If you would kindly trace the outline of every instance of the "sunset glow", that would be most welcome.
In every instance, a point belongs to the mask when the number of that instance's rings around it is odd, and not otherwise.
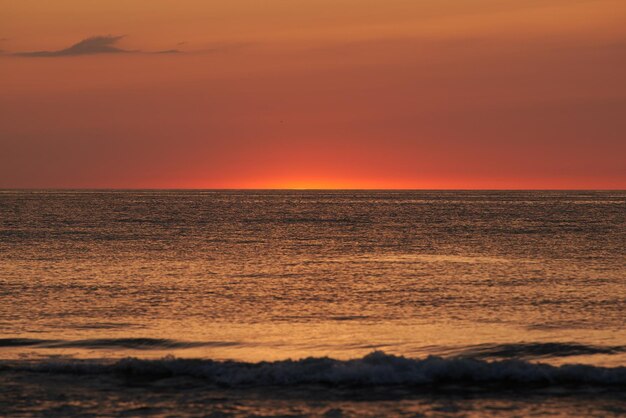
[[[0,416],[5,417],[364,417],[601,417],[626,413],[626,210],[626,0],[0,0]]]
[[[368,8],[355,0],[250,1],[207,2],[198,0],[162,1],[0,0],[0,188],[21,188],[443,188],[599,188],[626,188],[626,24],[626,3],[621,0],[495,1],[491,0],[413,1],[397,0],[368,2]]]

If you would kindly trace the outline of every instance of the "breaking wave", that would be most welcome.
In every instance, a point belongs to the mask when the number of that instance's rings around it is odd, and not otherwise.
[[[506,360],[490,362],[478,359],[429,357],[422,359],[412,359],[376,351],[362,358],[344,361],[328,358],[309,358],[298,360],[252,363],[233,361],[218,361],[202,359],[179,359],[171,357],[155,360],[128,358],[115,362],[95,361],[49,361],[38,363],[16,363],[4,366],[5,370],[86,375],[116,374],[126,377],[151,378],[188,377],[199,378],[210,384],[228,387],[259,386],[325,385],[336,386],[387,386],[392,385],[415,386],[425,385],[486,386],[551,386],[556,385],[569,386],[626,387],[626,367],[599,367],[587,365],[566,365],[558,366],[531,363],[519,360]]]

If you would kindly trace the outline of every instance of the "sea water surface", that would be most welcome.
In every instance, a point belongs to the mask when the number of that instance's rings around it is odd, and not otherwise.
[[[392,415],[421,416],[620,415],[626,408],[626,191],[11,191],[0,191],[0,410],[14,415],[119,415],[312,416]]]

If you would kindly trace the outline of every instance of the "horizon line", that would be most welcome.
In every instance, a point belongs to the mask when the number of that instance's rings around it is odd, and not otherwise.
[[[626,188],[622,189],[616,188],[218,188],[173,188],[167,187],[159,188],[149,187],[145,188],[107,187],[44,187],[4,188],[0,187],[0,191],[4,192],[7,191],[408,191],[513,191],[589,191],[626,191]]]

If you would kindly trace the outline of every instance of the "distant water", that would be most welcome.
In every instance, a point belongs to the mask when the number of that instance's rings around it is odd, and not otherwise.
[[[561,415],[618,415],[626,412],[626,191],[487,191],[0,191],[0,388],[0,410],[19,415],[157,415],[180,414],[349,416],[353,415],[514,416],[541,413]]]

